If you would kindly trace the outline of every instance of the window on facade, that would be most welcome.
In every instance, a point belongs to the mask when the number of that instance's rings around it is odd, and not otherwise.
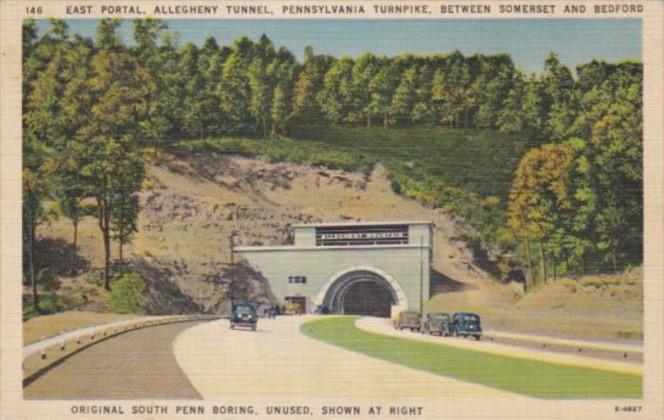
[[[291,283],[299,283],[303,284],[306,283],[306,276],[289,276],[288,278],[288,282]]]

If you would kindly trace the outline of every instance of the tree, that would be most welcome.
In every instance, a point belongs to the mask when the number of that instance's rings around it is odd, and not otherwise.
[[[372,94],[371,87],[371,83],[378,71],[378,61],[374,55],[366,53],[362,55],[355,60],[352,71],[352,96],[354,103],[352,108],[354,112],[350,117],[350,121],[359,121],[364,120],[366,126],[371,127],[372,123],[373,109],[371,105],[371,98]]]
[[[271,138],[283,132],[285,127],[285,121],[289,113],[288,110],[288,97],[283,84],[279,83],[275,88],[271,110],[271,121],[272,119]]]
[[[305,120],[311,121],[316,119],[322,115],[322,110],[318,98],[324,85],[324,79],[325,75],[334,61],[333,57],[325,56],[315,56],[312,46],[305,46],[305,60],[295,82],[293,96],[293,103],[292,107],[294,116],[302,117]]]
[[[139,198],[136,193],[130,194],[119,193],[112,204],[114,209],[112,216],[111,223],[112,239],[118,243],[118,257],[121,264],[123,263],[123,246],[131,242],[135,233],[138,232],[137,222],[140,211]],[[137,174],[133,174],[134,179],[139,180]]]
[[[34,55],[35,50],[37,47],[37,33],[38,31],[36,23],[33,19],[27,19],[23,22],[22,29],[22,71],[23,75],[22,82],[22,87],[23,97],[26,98],[30,95],[30,86],[39,70],[39,68],[42,64],[42,60],[37,59]],[[25,107],[26,101],[23,101],[24,106],[23,110],[24,114],[26,111]]]
[[[100,24],[97,40],[104,40],[92,60],[92,76],[89,82],[89,89],[93,97],[88,124],[79,131],[79,139],[86,144],[81,174],[90,187],[90,194],[97,203],[97,218],[99,227],[102,233],[104,250],[104,287],[110,291],[111,232],[116,200],[123,195],[131,195],[140,188],[143,176],[143,163],[138,145],[139,122],[145,117],[146,104],[141,89],[147,82],[148,74],[139,64],[136,58],[120,48],[113,42],[107,41],[117,38],[108,30],[108,25]]]
[[[171,96],[177,93],[177,86],[178,80],[168,76],[174,74],[175,66],[175,59],[172,44],[166,44],[162,50],[157,44],[163,30],[167,29],[167,25],[160,20],[150,18],[146,19],[134,19],[133,24],[133,31],[136,44],[133,52],[141,68],[146,74],[144,78],[146,83],[141,86],[144,99],[143,103],[145,108],[142,112],[145,117],[139,122],[139,126],[141,134],[140,141],[155,148],[155,155],[158,155],[165,137],[172,131],[175,122],[173,120],[177,98]]]
[[[437,106],[438,111],[441,115],[441,122],[448,125],[452,128],[466,127],[469,125],[470,113],[471,108],[475,105],[476,98],[471,86],[471,80],[470,69],[464,57],[460,52],[456,51],[447,58],[445,68],[437,70],[434,74],[434,79],[432,85],[432,99]]]
[[[38,279],[36,271],[35,239],[38,226],[46,221],[52,213],[43,205],[48,195],[51,186],[50,182],[53,165],[53,151],[48,149],[31,131],[25,129],[23,139],[22,201],[22,213],[23,221],[22,225],[24,258],[24,270],[29,280],[32,291],[33,307],[36,312],[40,312],[40,302],[38,290]]]
[[[349,120],[349,116],[353,114],[353,99],[352,91],[353,87],[352,78],[353,60],[349,57],[342,57],[332,65],[325,75],[323,88],[319,95],[319,101],[322,109],[328,120],[333,123],[338,123]]]
[[[574,79],[569,69],[561,64],[556,54],[550,53],[545,62],[545,71],[542,78],[545,114],[548,117],[545,125],[546,133],[551,140],[560,141],[570,137],[573,133],[572,129],[578,110],[578,100],[576,87]]]
[[[220,98],[220,107],[228,124],[228,128],[234,132],[241,132],[254,131],[250,128],[256,125],[251,123],[251,87],[248,75],[249,67],[253,57],[254,47],[252,42],[247,37],[240,37],[235,43],[233,50],[224,63],[222,76],[216,92]]]
[[[541,144],[545,138],[545,123],[547,117],[543,102],[543,97],[542,84],[535,75],[526,76],[520,73],[516,73],[513,78],[509,91],[502,106],[497,115],[497,123],[500,131],[508,133],[523,133],[530,139],[529,143],[534,146]]]
[[[417,68],[415,83],[415,104],[411,112],[410,120],[414,123],[431,123],[435,118],[435,110],[432,97],[432,82],[433,74],[431,66],[427,64],[425,64]]]
[[[480,66],[480,74],[475,84],[478,100],[477,112],[475,116],[475,124],[477,128],[494,129],[499,126],[498,120],[501,112],[506,104],[510,90],[513,85],[514,71],[514,66],[509,56],[505,55],[498,56],[489,58],[483,57]]]
[[[531,282],[535,281],[531,251],[531,241],[537,241],[539,246],[540,266],[540,278],[546,281],[547,273],[545,254],[545,245],[549,240],[556,247],[560,246],[560,231],[564,226],[572,206],[571,178],[573,157],[570,149],[567,145],[547,144],[542,147],[530,150],[522,159],[518,166],[510,193],[509,212],[509,225],[524,241]]]
[[[617,271],[620,258],[638,262],[642,257],[643,209],[642,122],[642,90],[640,82],[620,87],[616,92],[616,100],[611,103],[605,115],[596,122],[593,126],[587,158],[593,163],[597,185],[597,196],[599,213],[596,221],[598,240],[597,246],[601,250],[606,250],[612,268]]]
[[[398,122],[402,124],[408,124],[410,121],[410,116],[415,104],[416,68],[412,67],[406,70],[401,76],[401,81],[393,94],[390,109],[390,116]]]
[[[63,78],[63,70],[66,66],[66,56],[69,46],[67,25],[62,21],[51,20],[52,27],[37,44],[33,45],[34,49],[29,56],[24,56],[24,60],[32,65],[23,75],[24,97],[23,133],[22,204],[24,261],[24,269],[32,288],[34,310],[39,312],[38,276],[36,272],[37,259],[35,245],[37,228],[55,213],[45,205],[57,183],[58,147],[62,146],[65,133],[64,114],[60,101],[66,82]],[[28,22],[24,30],[24,42],[32,44],[34,27]]]
[[[249,85],[251,90],[250,103],[250,111],[254,119],[256,127],[262,134],[264,138],[268,136],[268,128],[271,123],[272,106],[275,84],[278,83],[278,79],[273,79],[275,71],[274,66],[271,65],[275,55],[274,47],[271,41],[263,34],[255,50],[254,57],[248,69],[248,73]],[[283,95],[283,90],[279,95]]]
[[[118,30],[122,23],[122,19],[102,19],[97,28],[95,39],[95,44],[97,48],[105,50],[123,50],[123,45],[122,40]]]
[[[66,63],[61,72],[65,85],[59,100],[62,123],[62,141],[57,145],[58,163],[58,182],[55,189],[62,213],[71,220],[73,228],[73,234],[70,258],[70,272],[73,273],[78,239],[78,226],[81,219],[90,210],[81,203],[88,195],[88,187],[80,174],[82,151],[86,146],[78,141],[76,133],[88,122],[91,97],[87,88],[87,84],[90,77],[90,61],[93,50],[91,42],[76,35],[74,39],[70,44],[65,56]]]
[[[289,51],[284,48],[280,48],[275,58],[268,69],[268,73],[272,75],[275,87],[271,107],[271,120],[272,124],[271,131],[271,137],[284,133],[286,128],[286,122],[289,116],[292,112],[292,96],[294,88],[295,78],[297,65],[295,59]]]
[[[383,60],[381,64],[380,69],[369,83],[370,97],[369,107],[372,114],[382,116],[383,127],[387,128],[390,122],[389,117],[390,106],[397,81],[393,68],[387,60]]]

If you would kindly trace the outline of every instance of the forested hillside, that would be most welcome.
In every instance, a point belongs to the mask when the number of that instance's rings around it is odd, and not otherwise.
[[[99,247],[104,249],[104,286],[111,289],[111,266],[138,231],[139,195],[146,180],[146,162],[158,161],[163,152],[215,151],[265,156],[271,159],[367,171],[376,163],[385,161],[394,191],[468,220],[477,233],[466,238],[479,248],[496,251],[497,277],[523,268],[529,285],[557,276],[619,270],[642,262],[642,64],[634,62],[616,63],[593,61],[570,71],[551,53],[538,76],[519,71],[508,55],[463,55],[458,52],[430,55],[335,57],[318,55],[309,47],[301,64],[286,48],[277,48],[266,35],[255,41],[241,36],[233,45],[221,46],[211,37],[203,45],[181,44],[161,20],[133,21],[134,44],[124,45],[118,31],[119,20],[101,20],[94,40],[70,33],[65,21],[51,21],[51,29],[38,38],[35,22],[26,21],[23,30],[23,210],[25,282],[33,287],[33,305],[38,309],[39,257],[34,245],[45,222],[56,217],[69,219],[72,226],[72,250],[77,250],[77,225],[83,217],[94,217],[102,235]],[[112,255],[112,243],[118,244],[118,255]]]

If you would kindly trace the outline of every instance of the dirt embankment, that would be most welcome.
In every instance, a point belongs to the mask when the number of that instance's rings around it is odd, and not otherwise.
[[[144,276],[147,285],[146,301],[149,312],[159,314],[185,311],[222,312],[226,310],[228,297],[233,293],[256,299],[270,299],[270,292],[261,276],[242,263],[236,264],[236,282],[231,293],[230,240],[232,234],[236,245],[274,245],[291,243],[292,224],[326,221],[344,221],[422,219],[435,223],[434,291],[446,291],[480,287],[489,276],[473,264],[471,251],[458,239],[468,228],[460,221],[452,219],[440,211],[424,207],[391,191],[385,168],[379,165],[372,173],[350,172],[211,153],[181,157],[167,156],[160,164],[150,166],[141,197],[141,210],[137,233],[132,243],[124,248],[125,262]],[[62,277],[63,285],[82,285],[90,289],[98,285],[103,256],[99,230],[93,218],[85,217],[79,227],[79,250],[76,261],[83,262],[70,278]],[[67,254],[66,246],[71,242],[72,225],[65,219],[52,221],[43,231],[44,241],[61,243],[61,253]],[[104,310],[103,294],[90,290],[87,295],[100,295],[99,299],[82,299],[76,296],[72,301],[83,309]],[[67,261],[66,255],[55,260]],[[114,259],[119,251],[113,247]],[[76,287],[71,287],[70,293],[76,293]]]
[[[602,327],[599,336],[615,336],[618,330],[627,338],[638,338],[642,331],[640,324],[642,312],[640,282],[606,287],[573,287],[572,283],[549,286],[524,297],[519,284],[499,285],[475,263],[473,251],[460,239],[471,230],[462,220],[452,218],[440,210],[426,207],[392,192],[385,167],[378,165],[371,173],[349,172],[211,153],[180,157],[168,156],[158,165],[150,165],[141,198],[140,228],[132,243],[123,250],[128,264],[143,275],[148,290],[146,301],[150,313],[199,312],[220,313],[228,310],[228,298],[232,295],[261,300],[271,298],[269,287],[260,275],[241,262],[236,264],[236,275],[231,276],[230,239],[233,234],[235,245],[277,245],[291,243],[291,225],[300,223],[340,221],[431,220],[434,224],[432,299],[428,306],[429,310],[474,310],[487,315],[488,322],[493,326],[510,330],[548,331],[550,326],[573,325],[578,319],[607,320],[609,334]],[[78,294],[75,284],[99,283],[99,269],[104,261],[99,231],[94,219],[86,217],[80,226],[78,263],[81,268],[72,279],[62,278],[62,286]],[[44,240],[65,244],[70,243],[72,228],[67,219],[51,222],[43,231]],[[82,310],[95,303],[94,310],[103,310],[103,292],[95,299],[90,291],[86,300],[74,299]],[[547,319],[539,330],[530,328],[536,319]],[[620,326],[614,328],[610,323],[620,319]]]

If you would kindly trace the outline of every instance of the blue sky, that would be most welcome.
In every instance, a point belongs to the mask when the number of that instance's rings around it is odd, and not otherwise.
[[[167,20],[171,29],[179,33],[181,43],[192,42],[200,44],[209,36],[215,37],[220,44],[231,44],[234,39],[243,34],[255,40],[264,32],[278,46],[285,46],[301,60],[305,45],[312,45],[315,52],[337,56],[346,55],[356,56],[365,52],[391,56],[406,52],[417,54],[446,53],[457,50],[465,54],[482,53],[509,53],[517,67],[528,72],[541,72],[545,58],[549,51],[557,52],[563,63],[571,67],[597,58],[612,62],[641,58],[641,21],[637,19],[544,19],[384,20]],[[72,31],[93,38],[98,20],[67,20]],[[131,24],[126,20],[121,30],[126,42],[131,43]],[[49,26],[47,21],[38,21],[41,31]]]

